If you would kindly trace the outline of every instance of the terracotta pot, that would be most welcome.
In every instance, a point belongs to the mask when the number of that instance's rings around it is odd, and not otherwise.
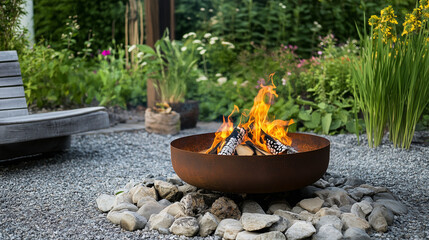
[[[173,103],[169,104],[172,108],[172,110],[180,114],[181,129],[194,128],[196,125],[198,120],[199,112],[199,103],[196,101],[192,100],[188,100],[183,103]]]
[[[147,108],[145,112],[145,128],[147,132],[162,134],[166,135],[169,134],[173,135],[179,133],[180,129],[180,116],[177,112],[173,111],[169,113],[159,113],[155,111],[154,112],[151,108]]]

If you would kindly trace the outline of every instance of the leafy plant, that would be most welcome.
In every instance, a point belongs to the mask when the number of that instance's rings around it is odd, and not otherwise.
[[[23,5],[25,1],[23,0],[5,0],[0,3],[0,51],[9,50],[17,50],[20,54],[22,48],[24,48],[27,43],[25,35],[28,31],[20,26],[20,20],[22,16],[26,14]]]

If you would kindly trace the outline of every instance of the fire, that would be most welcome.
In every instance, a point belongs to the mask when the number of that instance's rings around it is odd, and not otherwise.
[[[269,152],[264,135],[266,134],[280,141],[283,145],[291,146],[292,140],[287,136],[288,126],[294,123],[294,120],[286,121],[277,119],[273,121],[268,120],[268,112],[274,100],[274,97],[278,97],[275,90],[276,88],[273,81],[274,73],[269,75],[272,85],[266,86],[260,85],[261,88],[254,100],[253,106],[249,112],[242,112],[242,119],[248,119],[246,123],[240,123],[238,126],[247,130],[248,132],[243,142],[250,140],[253,144],[264,151]],[[230,135],[234,128],[230,118],[233,113],[240,110],[234,105],[234,109],[228,117],[228,121],[225,123],[225,117],[223,123],[215,134],[215,139],[211,147],[207,152],[208,153],[216,147],[219,151],[225,142],[225,139]]]

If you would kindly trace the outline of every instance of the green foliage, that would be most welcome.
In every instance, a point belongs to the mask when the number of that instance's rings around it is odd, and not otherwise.
[[[60,1],[44,0],[34,0],[34,16],[35,34],[36,40],[44,39],[49,41],[49,44],[56,49],[61,47],[61,34],[66,32],[67,25],[65,25],[66,18],[77,17],[79,24],[81,34],[75,37],[77,43],[73,46],[75,51],[83,48],[87,40],[93,37],[97,40],[94,43],[93,49],[100,49],[111,44],[113,40],[119,43],[124,43],[124,28],[125,0],[119,0],[92,1],[78,0],[64,0]]]
[[[23,7],[25,0],[5,0],[0,3],[0,51],[9,50],[17,50],[19,54],[28,42],[25,36],[26,32],[27,34],[27,29],[22,29],[20,25],[20,18],[26,13]]]

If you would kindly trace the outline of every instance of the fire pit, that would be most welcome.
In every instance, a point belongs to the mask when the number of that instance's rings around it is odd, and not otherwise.
[[[171,154],[172,164],[175,171],[181,179],[190,184],[201,188],[218,191],[236,193],[268,193],[288,191],[298,189],[308,185],[318,180],[327,170],[329,159],[330,142],[326,139],[321,137],[308,134],[298,133],[287,133],[292,140],[292,146],[299,152],[294,154],[287,154],[255,156],[220,155],[200,153],[211,145],[215,137],[215,133],[209,133],[180,138],[171,142]]]

